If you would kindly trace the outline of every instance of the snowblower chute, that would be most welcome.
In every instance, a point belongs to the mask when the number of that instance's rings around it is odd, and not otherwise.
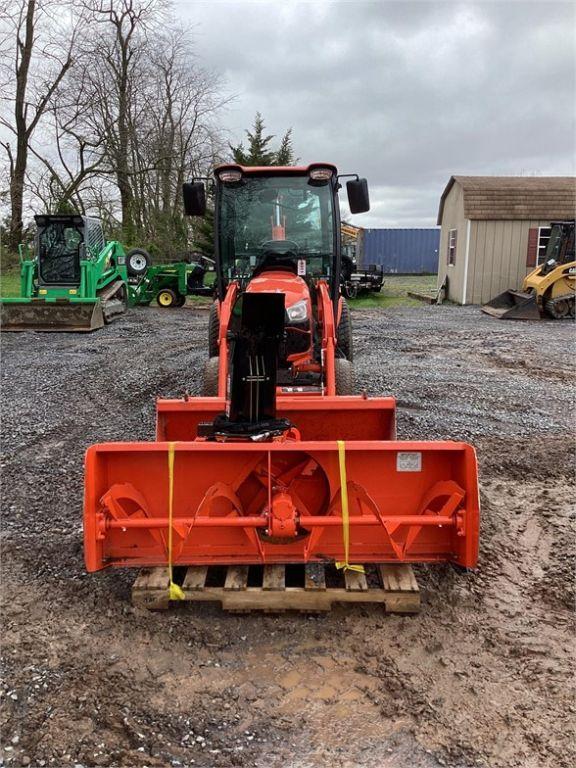
[[[339,186],[334,166],[314,166],[306,168],[258,169],[227,166],[216,170],[216,202],[220,234],[217,245],[218,293],[209,340],[219,351],[207,364],[203,396],[157,402],[157,442],[145,443],[113,443],[93,446],[87,451],[84,525],[86,565],[90,572],[110,566],[130,567],[176,565],[301,563],[334,561],[344,568],[351,563],[448,562],[474,568],[477,559],[479,516],[476,459],[473,447],[459,442],[397,441],[394,397],[376,398],[353,394],[351,321],[340,294],[337,191]],[[350,207],[358,212],[369,207],[364,179],[349,184]],[[203,213],[203,194],[197,185],[185,197],[189,213]],[[265,231],[272,232],[271,240],[261,240]]]

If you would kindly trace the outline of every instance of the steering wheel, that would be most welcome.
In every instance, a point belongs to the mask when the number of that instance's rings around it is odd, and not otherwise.
[[[275,256],[280,257],[287,256],[292,253],[297,256],[299,251],[299,246],[295,241],[289,240],[265,240],[259,245],[263,252],[273,253]],[[282,251],[277,250],[278,244],[282,244]]]

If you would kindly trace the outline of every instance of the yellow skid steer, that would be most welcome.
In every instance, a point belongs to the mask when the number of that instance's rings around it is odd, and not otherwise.
[[[524,280],[521,291],[508,290],[497,296],[482,307],[482,311],[497,318],[525,320],[549,317],[554,319],[575,318],[576,278],[575,239],[575,221],[552,222],[550,237],[543,263],[537,266]]]

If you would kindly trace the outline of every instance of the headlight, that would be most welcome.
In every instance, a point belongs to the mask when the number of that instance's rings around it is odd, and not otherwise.
[[[288,318],[291,322],[301,322],[307,319],[308,315],[308,308],[306,300],[301,300],[296,303],[290,307],[286,309],[286,311]]]
[[[315,165],[309,168],[309,183],[313,186],[321,186],[327,184],[332,178],[334,174],[334,169],[332,168]]]
[[[241,181],[242,175],[240,171],[223,171],[219,176],[220,181],[224,183],[235,183]]]
[[[232,166],[233,167],[225,167],[221,169],[217,169],[216,174],[220,182],[233,184],[242,181],[242,176],[243,176],[241,168]]]
[[[323,182],[328,181],[332,178],[333,174],[332,169],[328,168],[315,168],[310,170],[309,176],[312,181],[321,181]]]

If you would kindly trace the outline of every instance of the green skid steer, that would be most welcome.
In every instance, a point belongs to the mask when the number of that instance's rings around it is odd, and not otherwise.
[[[90,331],[101,328],[136,302],[128,285],[128,274],[136,275],[146,273],[149,261],[146,252],[136,249],[126,254],[121,244],[116,241],[105,242],[100,220],[79,215],[36,215],[35,219],[37,230],[33,254],[24,244],[19,247],[21,263],[21,297],[1,299],[1,331]]]

